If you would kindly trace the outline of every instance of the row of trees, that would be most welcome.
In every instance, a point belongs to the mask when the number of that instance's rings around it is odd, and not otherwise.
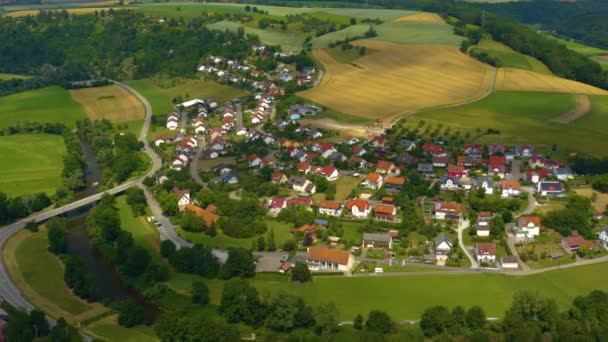
[[[52,202],[50,197],[45,193],[38,193],[31,195],[9,197],[5,192],[0,192],[0,224],[5,224],[24,217],[48,207]]]
[[[20,341],[24,342],[37,341],[60,342],[75,342],[82,341],[82,337],[76,329],[72,327],[62,318],[59,319],[54,327],[50,327],[43,312],[35,309],[29,313],[21,311],[3,302],[3,307],[9,315],[9,323],[4,329],[4,339],[7,341]]]

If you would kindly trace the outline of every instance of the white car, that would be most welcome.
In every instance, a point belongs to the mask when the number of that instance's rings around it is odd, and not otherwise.
[[[374,273],[383,273],[383,268],[379,267],[377,267],[374,269]]]

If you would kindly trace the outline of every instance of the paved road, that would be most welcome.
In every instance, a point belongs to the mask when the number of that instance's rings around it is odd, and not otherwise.
[[[193,157],[189,167],[191,176],[195,182],[204,187],[208,185],[201,179],[198,167],[199,163],[202,156],[207,147],[207,143],[204,135],[199,142],[199,145]]]
[[[472,270],[473,269],[478,269],[479,267],[477,261],[471,254],[467,248],[464,243],[463,236],[463,231],[469,227],[469,221],[460,220],[458,224],[458,228],[457,229],[459,245],[461,249],[462,249],[466,256],[470,261]]]
[[[521,178],[521,168],[522,160],[517,159],[513,159],[511,162],[511,174],[507,178],[511,180],[515,180],[519,181]]]

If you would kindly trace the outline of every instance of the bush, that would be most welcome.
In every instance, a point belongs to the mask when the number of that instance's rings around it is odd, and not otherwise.
[[[205,305],[209,303],[209,290],[206,284],[200,281],[196,281],[192,283],[192,301],[194,304]]]
[[[170,240],[169,241],[168,239],[161,242],[160,249],[161,256],[165,257],[163,258],[168,258],[172,256],[176,251],[176,247],[174,243]]]

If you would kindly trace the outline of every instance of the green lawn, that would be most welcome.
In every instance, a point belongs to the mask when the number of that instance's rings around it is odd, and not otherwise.
[[[572,95],[556,93],[522,92],[502,92],[496,92],[481,100],[473,103],[458,107],[431,110],[417,114],[407,119],[407,123],[410,128],[415,128],[418,121],[425,120],[427,125],[435,127],[439,124],[451,127],[453,132],[469,133],[473,136],[477,135],[477,128],[484,132],[489,128],[500,130],[500,135],[487,135],[477,140],[482,143],[528,143],[546,147],[555,144],[560,148],[595,154],[601,156],[608,156],[608,120],[603,119],[607,116],[603,111],[607,104],[608,98],[604,97],[591,97],[594,104],[592,113],[570,124],[560,124],[549,121],[574,108],[574,99]]]
[[[345,176],[341,176],[336,182],[336,192],[335,199],[339,201],[343,201],[347,199],[353,190],[361,183],[361,179],[359,177]]]
[[[548,34],[544,36],[546,37],[555,40],[560,43],[564,45],[569,49],[584,55],[589,56],[593,56],[597,55],[608,54],[608,50],[606,50],[587,45],[577,42],[573,40],[564,39]]]
[[[359,227],[362,225],[363,221],[361,223],[355,222],[342,222],[343,235],[341,239],[343,242],[348,241],[348,242],[352,241],[354,246],[359,246],[362,240],[362,236],[363,232],[359,231]]]
[[[497,59],[501,62],[501,67],[517,68],[534,71],[540,73],[550,75],[552,74],[548,67],[535,58],[522,54],[499,42],[494,41],[490,38],[484,38],[477,47],[474,48],[474,51],[484,52]]]
[[[423,275],[376,277],[317,277],[312,284],[293,284],[288,282],[286,278],[255,280],[254,284],[264,293],[282,290],[302,296],[306,303],[315,306],[325,302],[333,302],[338,306],[341,320],[352,320],[358,313],[365,314],[374,309],[385,310],[394,320],[409,319],[418,319],[425,309],[434,305],[446,305],[450,307],[461,305],[468,307],[475,305],[483,307],[489,317],[501,317],[509,306],[515,291],[524,289],[537,290],[543,295],[555,299],[562,308],[569,307],[575,296],[585,294],[595,289],[608,290],[605,268],[608,266],[605,263],[549,272],[537,275],[519,277],[496,274],[483,274],[457,275],[448,273]]]
[[[283,31],[276,29],[260,29],[256,27],[252,27],[252,24],[246,25],[241,25],[240,23],[229,21],[222,21],[206,25],[208,29],[224,31],[227,30],[235,31],[242,26],[247,34],[252,34],[257,35],[262,43],[269,45],[280,45],[284,51],[299,52],[302,48],[307,34],[300,32]]]
[[[126,328],[116,324],[96,324],[93,328],[89,329],[96,335],[107,341],[136,342],[159,341],[152,327],[144,326],[138,326],[131,328]]]
[[[48,252],[48,235],[46,229],[41,231],[26,238],[15,250],[15,258],[20,271],[25,281],[40,297],[65,311],[75,315],[80,314],[90,309],[89,307],[72,294],[65,284],[63,277],[63,265],[56,256]]]
[[[188,232],[179,227],[177,229],[178,234],[185,239],[194,243],[198,243],[208,247],[224,249],[233,248],[243,248],[250,249],[254,241],[256,241],[258,237],[246,238],[235,238],[225,235],[219,229],[216,236],[212,237],[203,233],[196,233]],[[287,240],[292,238],[290,232],[293,225],[276,221],[267,220],[268,230],[265,235],[266,237],[272,228],[274,230],[275,238],[275,243],[278,249]]]
[[[68,91],[56,86],[39,89],[0,97],[0,129],[27,122],[60,122],[73,127],[76,121],[82,119],[86,118],[86,114],[80,105],[72,100]]]
[[[10,74],[0,73],[0,81],[4,80],[17,79],[25,79],[29,78],[29,76],[13,74]]]
[[[42,134],[17,134],[19,135],[4,136],[0,137],[0,164],[4,167],[0,168],[0,191],[12,196],[30,194],[38,192],[45,192],[52,195],[61,184],[60,176],[63,169],[63,157],[66,152],[62,136]]]
[[[123,230],[130,232],[133,236],[135,243],[145,248],[150,252],[152,256],[160,258],[159,252],[160,250],[160,241],[159,232],[150,224],[146,220],[144,216],[137,217],[133,215],[131,208],[126,201],[126,196],[119,196],[116,200],[121,222],[121,226]]]
[[[459,46],[464,38],[453,34],[453,27],[445,23],[421,22],[389,22],[375,26],[378,36],[373,39],[402,44],[434,44]]]
[[[173,78],[155,77],[157,78],[142,79],[129,82],[129,84],[144,96],[151,104],[154,115],[165,115],[173,109],[172,99],[181,96],[185,101],[194,98],[211,98],[221,103],[239,97],[245,96],[246,91],[230,86],[211,81],[195,78]]]
[[[319,37],[314,38],[312,41],[313,48],[324,48],[328,47],[330,43],[337,41],[343,40],[347,38],[351,38],[357,36],[364,36],[365,32],[369,30],[369,24],[356,24],[358,25],[353,25],[341,30],[336,31],[325,34]]]

